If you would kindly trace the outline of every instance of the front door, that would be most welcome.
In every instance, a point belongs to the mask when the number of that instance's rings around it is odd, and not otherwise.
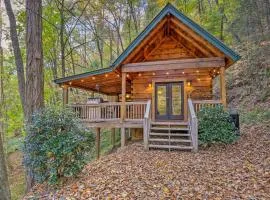
[[[184,86],[183,82],[171,82],[169,83],[156,83],[155,86],[155,111],[156,119],[159,120],[180,120],[184,119],[184,111],[183,107],[184,103]]]

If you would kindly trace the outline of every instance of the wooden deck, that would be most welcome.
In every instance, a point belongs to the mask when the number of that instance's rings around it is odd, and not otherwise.
[[[144,146],[147,151],[150,148],[155,148],[176,149],[198,151],[198,125],[197,112],[204,107],[214,107],[223,103],[219,100],[192,101],[192,100],[188,98],[188,121],[166,121],[156,122],[152,119],[151,112],[151,101],[143,102],[117,102],[103,103],[92,105],[85,104],[81,105],[77,104],[69,106],[80,120],[86,127],[96,129],[96,143],[97,159],[100,155],[100,146],[101,128],[112,128],[112,138],[115,138],[115,128],[121,128],[121,147],[126,146],[126,129],[135,128],[143,128],[143,134]],[[175,131],[179,131],[176,134]]]
[[[95,121],[97,122],[92,121],[88,122],[89,121],[82,121],[83,125],[84,123],[86,127],[91,128],[143,128],[143,120],[127,120],[122,122],[119,120],[113,120],[109,121]]]

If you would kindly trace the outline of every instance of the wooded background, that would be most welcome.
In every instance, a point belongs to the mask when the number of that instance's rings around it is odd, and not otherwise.
[[[54,79],[108,67],[169,1],[189,17],[225,43],[237,51],[242,56],[242,60],[227,73],[229,89],[241,88],[241,92],[232,90],[243,98],[251,93],[256,95],[254,104],[259,100],[266,100],[270,95],[270,91],[268,90],[270,69],[266,61],[269,56],[270,38],[270,0],[170,0],[116,0],[112,1],[104,0],[43,0],[42,5],[36,5],[35,1],[9,0],[4,0],[1,6],[0,29],[0,130],[7,152],[12,152],[10,148],[12,142],[17,144],[25,134],[24,127],[25,117],[29,117],[35,108],[31,108],[32,95],[36,95],[40,104],[38,107],[42,106],[44,101],[45,105],[61,105],[61,89],[53,83]],[[44,86],[41,78],[35,94],[26,92],[30,89],[32,92],[36,88],[29,88],[31,84],[29,77],[35,77],[35,74],[42,74],[41,70],[44,74]],[[40,67],[36,72],[34,68],[25,67],[31,65],[31,59],[29,49],[38,49],[43,46],[36,57]],[[42,39],[31,44],[31,34],[27,36],[27,32],[42,32]],[[79,91],[72,89],[72,95],[86,95]],[[233,103],[235,96],[229,94],[229,100]],[[39,19],[26,18],[32,15]],[[257,94],[262,95],[257,99]],[[17,9],[13,12],[12,7]],[[29,44],[31,48],[26,49]]]

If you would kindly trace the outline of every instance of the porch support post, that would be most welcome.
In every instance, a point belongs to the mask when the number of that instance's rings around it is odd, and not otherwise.
[[[100,157],[100,128],[96,128],[96,159],[99,159]]]
[[[122,127],[121,130],[121,148],[123,148],[125,146],[126,140],[125,127]]]
[[[68,103],[68,95],[69,91],[68,86],[63,86],[63,104],[65,107]]]
[[[227,105],[226,98],[226,90],[225,75],[225,67],[221,67],[220,70],[220,90],[221,100],[223,104],[223,105],[225,109]]]
[[[115,128],[112,128],[111,131],[111,144],[113,147],[114,149],[115,145]]]
[[[121,122],[123,122],[126,116],[126,111],[125,107],[126,99],[126,74],[124,71],[122,74],[122,97],[121,112]]]

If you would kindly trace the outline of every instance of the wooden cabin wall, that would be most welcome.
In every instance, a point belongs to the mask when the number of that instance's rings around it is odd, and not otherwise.
[[[191,58],[193,57],[192,53],[181,44],[180,43],[176,43],[174,40],[169,37],[166,37],[163,41],[161,45],[155,50],[148,55],[146,57],[145,61],[167,60],[170,59],[186,59]]]
[[[190,97],[193,99],[212,99],[212,79],[207,76],[199,76],[193,75],[183,74],[182,71],[180,72],[172,72],[172,75],[166,75],[166,72],[151,72],[143,73],[139,76],[134,77],[131,83],[131,100],[136,101],[147,100],[152,98],[152,90],[155,88],[152,88],[152,81],[153,79],[176,78],[182,78],[186,80],[187,82],[191,81],[191,86],[186,85],[185,90],[187,91],[188,97]],[[153,77],[152,73],[156,73]]]

